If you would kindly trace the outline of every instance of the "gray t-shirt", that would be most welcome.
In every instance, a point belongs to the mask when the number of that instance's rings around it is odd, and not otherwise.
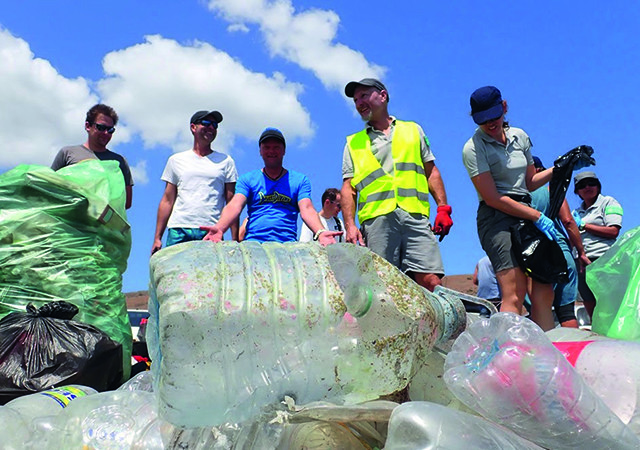
[[[603,226],[617,226],[622,227],[623,210],[620,204],[613,197],[607,196],[599,195],[592,206],[586,209],[584,202],[576,210],[579,216],[587,223]],[[581,236],[586,255],[590,258],[596,258],[601,256],[614,244],[616,239],[609,239],[592,234],[586,231],[580,231]]]
[[[76,145],[62,148],[55,157],[50,169],[57,170],[63,167],[75,164],[88,159],[98,159],[104,161],[113,160],[118,162],[125,181],[125,186],[133,186],[133,182],[129,165],[124,157],[116,153],[109,150],[98,152],[93,151],[83,145]]]
[[[371,149],[372,153],[380,163],[384,171],[392,176],[394,172],[394,163],[392,155],[392,142],[396,119],[392,116],[392,121],[388,135],[381,131],[376,130],[367,123],[366,130],[371,142]],[[421,157],[423,162],[435,161],[435,157],[431,151],[429,141],[421,127],[416,124],[420,135]],[[342,172],[343,179],[353,178],[354,174],[354,170],[353,161],[349,150],[349,146],[345,145],[343,153]]]
[[[467,141],[463,149],[463,162],[471,178],[489,171],[500,194],[528,195],[529,191],[526,185],[526,176],[527,166],[532,165],[533,161],[531,154],[532,143],[529,137],[522,129],[511,127],[505,129],[507,141],[506,146],[500,143],[485,133],[478,127],[472,137]],[[479,200],[483,200],[479,193],[478,194]]]

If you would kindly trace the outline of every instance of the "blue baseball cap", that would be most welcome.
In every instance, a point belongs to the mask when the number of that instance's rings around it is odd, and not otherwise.
[[[504,113],[501,92],[495,86],[486,86],[478,89],[473,92],[470,99],[471,111],[472,117],[475,123],[479,125],[488,121],[499,118]]]

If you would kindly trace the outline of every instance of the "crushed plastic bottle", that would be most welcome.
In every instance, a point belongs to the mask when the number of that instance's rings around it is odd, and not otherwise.
[[[414,361],[424,359],[434,344],[460,334],[466,323],[464,308],[458,299],[439,297],[423,289],[386,261],[365,248],[346,244],[325,247],[300,243],[280,244],[276,243],[234,242],[213,243],[197,241],[169,247],[155,254],[151,260],[150,316],[147,335],[160,413],[165,420],[182,427],[214,426],[223,423],[242,423],[257,415],[264,406],[282,401],[287,394],[301,404],[324,400],[339,404],[354,404],[374,399],[404,388],[412,374]]]
[[[606,405],[590,388],[561,353],[557,350],[538,326],[529,320],[512,313],[499,313],[475,323],[456,340],[445,362],[445,383],[461,401],[488,419],[506,426],[521,436],[544,447],[556,449],[589,448],[608,449],[640,449],[640,440]]]
[[[69,385],[39,392],[19,397],[7,403],[5,407],[10,408],[20,414],[28,423],[36,418],[46,416],[57,415],[73,401],[80,398],[97,393],[97,391],[91,387],[78,385]]]
[[[429,402],[417,401],[411,401],[398,406],[393,412],[390,419],[385,450],[404,450],[467,449],[490,450],[543,450],[539,446],[521,437],[509,430],[480,417]]]

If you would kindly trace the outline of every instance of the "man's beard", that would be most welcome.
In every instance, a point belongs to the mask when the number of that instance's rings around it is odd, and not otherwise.
[[[365,122],[369,122],[370,121],[372,117],[372,113],[373,113],[370,109],[369,112],[365,115],[359,114],[361,115],[361,119]]]

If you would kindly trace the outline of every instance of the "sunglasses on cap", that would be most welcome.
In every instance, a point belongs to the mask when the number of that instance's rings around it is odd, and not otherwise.
[[[576,185],[576,189],[579,190],[583,189],[588,186],[591,187],[597,187],[598,185],[598,181],[594,179],[588,179],[580,182]]]
[[[205,127],[211,126],[216,129],[218,128],[218,123],[214,121],[204,119],[199,121],[196,123],[200,124]]]
[[[92,124],[98,131],[103,132],[108,132],[109,134],[113,134],[115,131],[115,127],[109,127],[109,126],[97,123],[94,123]]]

